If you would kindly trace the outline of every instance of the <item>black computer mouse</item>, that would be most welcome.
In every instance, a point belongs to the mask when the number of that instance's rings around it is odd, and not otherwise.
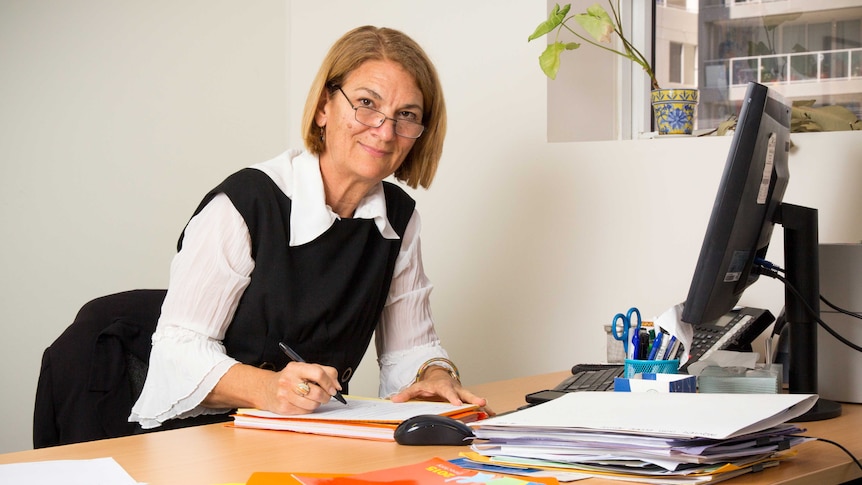
[[[395,430],[394,437],[397,443],[404,445],[465,445],[470,444],[475,436],[471,428],[461,421],[446,416],[434,415],[418,415],[403,421]]]

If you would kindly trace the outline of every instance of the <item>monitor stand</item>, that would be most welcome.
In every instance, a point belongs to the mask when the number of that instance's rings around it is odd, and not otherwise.
[[[786,283],[785,288],[785,308],[790,339],[789,380],[789,392],[800,394],[817,394],[817,331],[820,295],[819,288],[819,242],[817,210],[785,203],[777,211],[778,222],[784,229]],[[841,415],[841,405],[836,402],[819,398],[814,407],[804,414],[790,421],[803,422],[830,419]]]

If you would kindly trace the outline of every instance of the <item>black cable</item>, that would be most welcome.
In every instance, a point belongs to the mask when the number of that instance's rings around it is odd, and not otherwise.
[[[799,301],[802,302],[808,312],[817,322],[821,326],[831,335],[845,345],[859,352],[862,352],[862,346],[857,345],[842,336],[826,324],[818,315],[819,312],[815,311],[802,295],[798,291],[794,286],[789,283],[786,279],[775,271],[762,266],[756,266],[755,269],[759,274],[779,280],[798,297]]]
[[[862,319],[862,313],[859,313],[844,309],[833,304],[822,295],[819,295],[819,299],[829,307],[838,312],[858,319]],[[767,270],[771,270],[777,273],[784,273],[785,270],[769,261],[761,258],[755,258],[754,263],[756,267],[763,268]],[[767,273],[766,276],[770,276]]]
[[[812,437],[799,435],[790,435],[793,437],[812,439],[820,441],[831,444],[837,447],[846,453],[862,471],[862,464],[847,448],[840,444],[834,441],[828,439],[816,437]]]
[[[783,308],[776,319],[773,327],[772,336],[780,335],[783,329],[787,322],[786,317],[786,312],[784,308]]]
[[[862,313],[853,312],[839,307],[835,305],[829,301],[824,297],[820,294],[820,300],[828,306],[834,310],[838,312],[858,319],[862,319]]]

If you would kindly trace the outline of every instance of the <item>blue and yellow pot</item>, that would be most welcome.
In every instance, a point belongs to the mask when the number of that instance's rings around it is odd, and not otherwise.
[[[660,89],[651,91],[651,99],[656,126],[660,135],[689,135],[693,133],[698,97],[698,90],[682,88],[683,89]]]

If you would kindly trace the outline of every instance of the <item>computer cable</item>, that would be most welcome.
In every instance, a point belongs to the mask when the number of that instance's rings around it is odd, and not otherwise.
[[[784,307],[782,309],[778,316],[777,316],[773,327],[772,336],[776,336],[781,334],[787,322],[786,319],[786,312]]]
[[[862,352],[862,347],[848,340],[826,324],[819,316],[819,312],[815,311],[798,290],[776,271],[765,267],[761,265],[755,265],[754,271],[762,275],[779,280],[792,292],[796,295],[807,311],[817,322],[821,326],[831,335],[845,345],[859,352]]]
[[[862,313],[855,312],[839,307],[827,300],[822,294],[818,296],[821,301],[834,310],[838,312],[858,319],[862,319]],[[785,273],[784,269],[767,260],[760,258],[755,258],[754,263],[756,267],[764,268],[770,270],[772,270],[778,273]]]
[[[784,273],[785,271],[784,269],[776,265],[770,261],[760,258],[754,258],[753,264],[759,267],[768,269],[773,270],[780,273]]]
[[[862,471],[862,462],[849,450],[845,447],[839,443],[828,439],[810,436],[796,435],[791,435],[791,437],[796,437],[801,438],[812,439],[820,441],[831,444],[839,448],[851,458],[858,468],[859,467]]]
[[[855,312],[841,308],[835,305],[829,301],[822,295],[820,295],[820,300],[828,306],[834,310],[838,312],[858,319],[862,319],[862,313]]]

